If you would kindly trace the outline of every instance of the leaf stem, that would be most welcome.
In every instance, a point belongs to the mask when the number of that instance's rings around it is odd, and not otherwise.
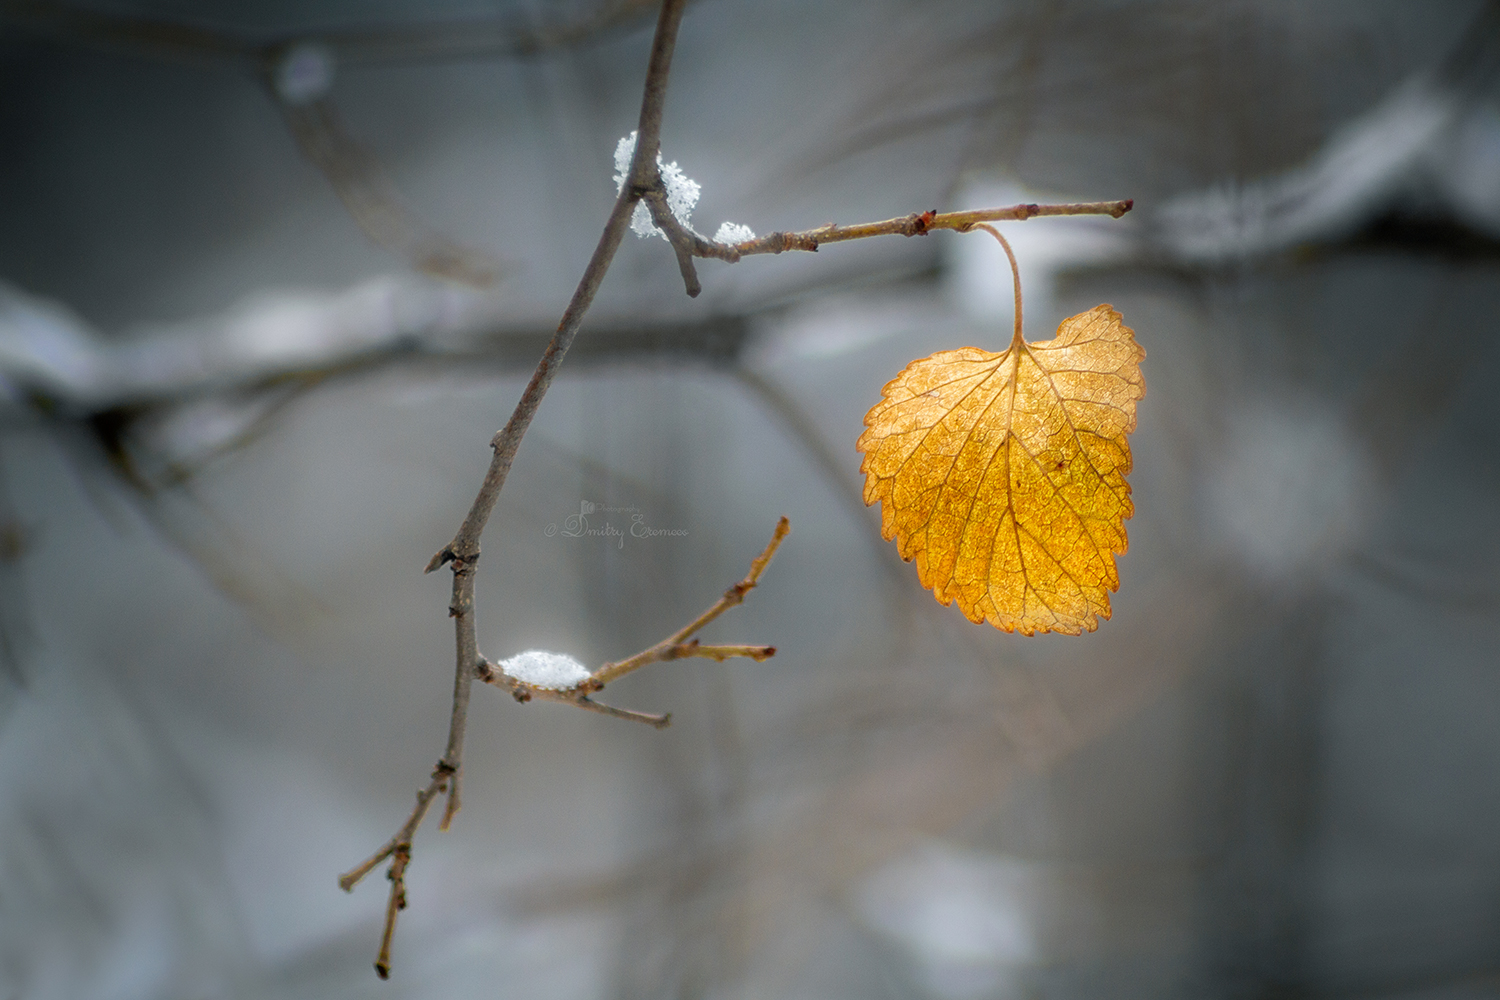
[[[1024,345],[1022,313],[1022,291],[1017,260],[1007,239],[994,227],[984,223],[978,223],[973,227],[989,232],[1000,244],[1008,257],[1013,276],[1014,292],[1014,331],[1011,347],[1015,348]]]

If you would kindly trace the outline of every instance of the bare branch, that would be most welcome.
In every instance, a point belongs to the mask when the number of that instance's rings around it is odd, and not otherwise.
[[[671,723],[671,714],[667,713],[659,715],[621,708],[593,701],[587,697],[583,697],[574,702],[581,707],[602,714],[631,721],[641,722],[658,729],[666,728]]]
[[[445,830],[461,805],[461,755],[466,726],[468,698],[475,664],[480,661],[473,615],[473,572],[460,572],[460,565],[472,567],[479,555],[479,540],[505,482],[522,439],[590,307],[624,235],[639,190],[648,185],[656,170],[655,161],[660,139],[661,118],[672,53],[686,0],[664,0],[647,73],[639,125],[639,137],[628,183],[624,186],[588,265],[555,333],[505,428],[492,439],[493,458],[477,497],[454,539],[434,556],[425,569],[428,573],[448,562],[455,562],[451,612],[455,618],[456,648],[455,692],[449,739],[443,761],[455,770],[442,826]]]
[[[405,842],[395,850],[392,864],[387,874],[391,886],[380,948],[374,965],[379,979],[389,979],[391,965],[390,956],[397,914],[406,907],[404,872],[410,861],[411,845]]]
[[[456,666],[449,736],[440,765],[451,771],[452,777],[448,785],[448,796],[440,829],[446,831],[461,805],[462,751],[466,729],[468,702],[472,683],[472,665],[481,659],[477,644],[477,629],[473,613],[474,580],[479,556],[476,539],[475,551],[466,558],[453,558],[452,563],[453,581],[449,612],[455,623]]]
[[[702,291],[692,257],[719,257],[722,246],[706,239],[681,223],[668,207],[664,185],[658,176],[655,185],[641,195],[649,207],[654,221],[663,232],[672,246],[677,258],[687,294],[691,297],[695,297]]]
[[[428,786],[417,793],[417,802],[406,823],[382,848],[364,862],[342,875],[339,880],[340,888],[350,892],[365,876],[404,844],[409,845],[415,831],[422,821],[434,797],[442,791],[451,772],[439,764],[435,769]]]
[[[1009,207],[945,213],[923,212],[881,221],[845,226],[834,224],[796,232],[775,232],[759,238],[732,245],[707,242],[707,249],[694,246],[695,255],[733,262],[744,256],[767,253],[778,254],[787,250],[817,251],[820,245],[884,235],[915,236],[942,229],[965,232],[983,221],[1024,221],[1031,218],[1053,216],[1107,215],[1118,219],[1133,208],[1133,198],[1120,201],[1050,204],[1022,204]]]
[[[742,603],[746,594],[757,585],[759,578],[790,529],[788,519],[784,516],[779,519],[771,540],[761,554],[753,560],[746,577],[729,588],[716,603],[682,629],[660,642],[622,661],[604,664],[575,686],[567,688],[551,688],[532,684],[506,673],[497,665],[486,660],[478,662],[475,669],[475,678],[508,691],[520,703],[540,700],[571,704],[589,710],[665,728],[670,722],[670,714],[656,715],[618,708],[594,701],[590,696],[601,690],[609,683],[649,664],[693,657],[701,657],[721,662],[734,656],[762,661],[776,654],[776,647],[763,645],[703,645],[691,637],[729,608]]]
[[[714,655],[694,652],[670,652],[685,649],[683,643],[729,608],[743,602],[745,594],[755,587],[761,574],[790,530],[789,521],[784,515],[779,521],[772,538],[762,553],[753,561],[746,577],[727,590],[718,601],[687,626],[648,649],[625,660],[606,664],[593,674],[592,679],[601,688],[611,682],[647,664],[686,655]],[[770,651],[754,658],[761,659],[774,653],[774,647],[746,647]]]
[[[456,536],[427,564],[427,573],[451,562],[453,581],[449,612],[455,623],[455,680],[448,742],[431,782],[405,825],[374,860],[346,875],[349,887],[386,857],[393,857],[389,875],[393,885],[382,946],[375,968],[382,979],[390,974],[389,949],[397,911],[404,906],[404,872],[411,856],[411,838],[435,795],[446,788],[448,799],[440,829],[447,829],[461,806],[462,758],[470,691],[485,662],[478,649],[474,607],[474,581],[480,550],[479,539],[492,512],[526,430],[569,349],[615,255],[641,191],[661,181],[655,162],[660,141],[661,119],[675,40],[688,0],[663,0],[645,81],[637,146],[628,182],[622,188],[596,248],[555,333],[505,428],[492,438],[493,456],[481,488]],[[595,705],[593,709],[627,716],[631,714]]]
[[[509,422],[490,442],[495,455],[480,491],[456,537],[433,557],[426,570],[430,572],[452,560],[477,553],[479,537],[492,511],[521,440],[567,352],[621,242],[636,200],[660,180],[655,162],[660,143],[661,118],[673,47],[686,0],[664,0],[648,69],[639,124],[637,144],[628,180],[621,192],[594,253],[553,337]]]
[[[393,858],[387,874],[391,884],[380,948],[374,965],[379,978],[388,979],[390,970],[390,953],[398,912],[406,907],[404,872],[410,861],[412,837],[425,816],[433,800],[443,790],[453,773],[439,762],[427,787],[417,793],[416,804],[407,821],[391,840],[367,860],[340,877],[339,884],[347,893],[385,859]]]
[[[325,97],[303,104],[295,104],[282,97],[275,85],[268,80],[266,84],[303,156],[323,174],[360,228],[372,242],[406,259],[417,271],[476,288],[493,286],[500,272],[500,264],[487,253],[465,246],[421,221],[404,203],[391,179],[374,155],[347,132],[330,99]]]
[[[670,713],[660,715],[621,708],[598,702],[588,696],[602,687],[590,678],[571,688],[550,688],[529,683],[506,673],[495,664],[485,660],[477,669],[477,679],[508,691],[516,701],[523,704],[536,700],[568,704],[609,716],[645,723],[656,728],[664,728],[670,724]]]

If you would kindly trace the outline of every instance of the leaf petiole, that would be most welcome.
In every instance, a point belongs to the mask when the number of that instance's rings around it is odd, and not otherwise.
[[[1017,260],[1009,243],[1003,235],[994,227],[985,223],[976,223],[973,228],[985,230],[997,239],[1008,257],[1013,276],[1014,290],[1014,330],[1011,348],[1018,348],[1024,345],[1022,317],[1022,293]]]

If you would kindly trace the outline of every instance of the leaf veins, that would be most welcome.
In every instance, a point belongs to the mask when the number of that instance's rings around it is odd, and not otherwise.
[[[901,558],[916,561],[920,580],[944,606],[955,601],[972,622],[986,621],[1006,631],[1080,633],[1111,617],[1108,593],[1120,586],[1114,556],[1128,549],[1124,521],[1134,513],[1127,476],[1132,462],[1127,436],[1136,426],[1136,401],[1146,394],[1139,363],[1146,355],[1113,307],[1102,305],[1064,321],[1052,341],[1027,344],[1020,336],[1000,355],[971,347],[941,352],[914,362],[883,388],[883,399],[868,412],[857,448],[864,454],[865,504],[882,503],[882,535],[896,540]]]

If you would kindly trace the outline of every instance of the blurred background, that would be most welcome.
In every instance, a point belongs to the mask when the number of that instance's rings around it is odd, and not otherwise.
[[[687,300],[666,244],[630,236],[522,450],[487,534],[477,596],[481,648],[494,659],[544,647],[596,664],[637,651],[686,623],[743,573],[783,512],[794,529],[757,590],[704,638],[778,646],[774,660],[663,663],[610,687],[606,701],[674,716],[666,731],[476,689],[467,744],[465,806],[451,833],[419,831],[389,983],[372,974],[388,885],[378,872],[347,896],[335,879],[392,835],[444,746],[453,666],[447,575],[420,572],[465,514],[503,424],[590,254],[612,201],[615,143],[634,128],[655,8],[648,0],[100,0],[6,3],[0,7],[0,997],[34,998],[403,997],[691,998],[1460,998],[1500,996],[1500,348],[1500,5],[1473,0],[1234,0],[697,0],[685,16],[667,103],[663,153],[704,189],[692,221],[705,234],[727,219],[760,232],[1022,201],[1135,198],[1129,217],[1012,223],[1033,340],[1101,301],[1118,308],[1148,352],[1132,480],[1136,505],[1112,620],[1081,638],[1007,636],[935,603],[862,505],[855,440],[885,380],[933,350],[1009,341],[1009,277],[993,239],[944,233],[700,266],[705,292]]]

